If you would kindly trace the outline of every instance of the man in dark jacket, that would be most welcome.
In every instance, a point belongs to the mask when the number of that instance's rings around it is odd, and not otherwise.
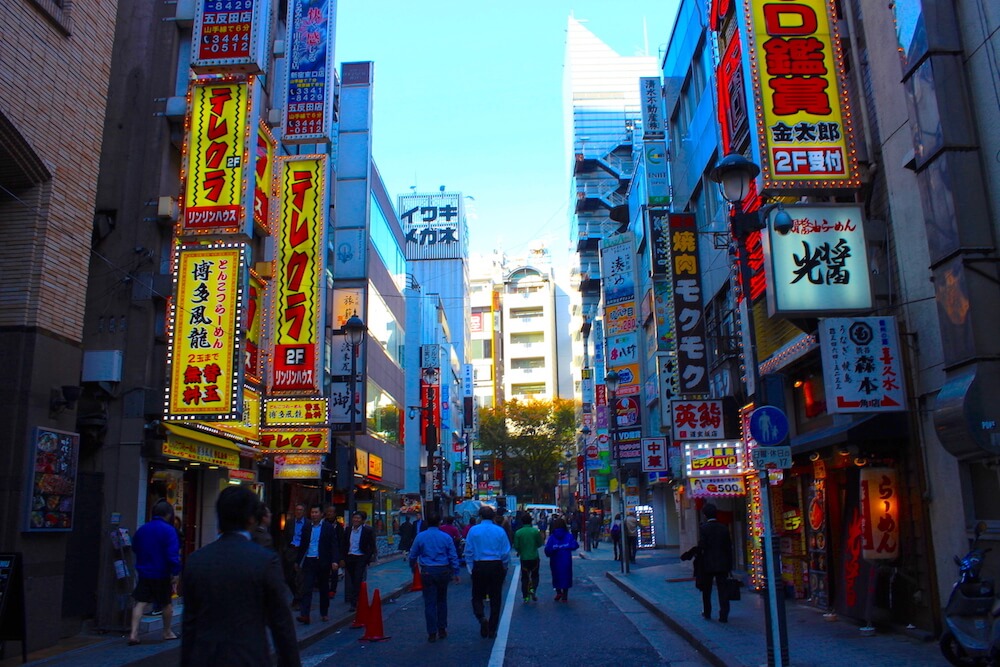
[[[732,568],[732,543],[728,527],[716,521],[717,509],[713,503],[706,503],[702,511],[707,520],[700,525],[699,540],[699,555],[697,559],[696,583],[702,594],[704,618],[711,619],[712,606],[711,602],[712,584],[713,580],[718,591],[719,607],[719,621],[725,623],[728,619],[730,604],[725,586],[725,582]]]
[[[345,568],[345,601],[350,605],[351,611],[355,611],[358,603],[361,582],[366,581],[367,567],[376,557],[377,549],[374,530],[364,523],[366,517],[364,512],[356,511],[352,514],[350,529],[344,531],[344,536],[341,546],[341,556],[340,567]]]
[[[300,660],[292,615],[289,607],[290,595],[284,582],[278,554],[251,542],[251,535],[256,525],[255,514],[260,501],[247,487],[229,486],[220,493],[216,506],[221,537],[189,556],[183,577],[185,605],[182,624],[180,665],[240,665],[244,667],[263,667],[273,665],[265,628],[269,629],[280,667],[300,667]]]
[[[296,564],[302,573],[302,587],[300,591],[300,613],[296,620],[307,625],[310,621],[310,612],[314,586],[319,589],[320,621],[328,622],[329,598],[329,574],[339,566],[340,556],[340,545],[335,542],[335,530],[333,524],[326,522],[320,505],[313,505],[310,509],[310,522],[302,530],[301,539]]]

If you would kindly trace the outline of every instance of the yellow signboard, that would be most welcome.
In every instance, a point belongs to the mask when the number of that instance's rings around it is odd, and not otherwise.
[[[796,0],[792,2],[776,2],[772,0],[751,0],[751,66],[765,191],[778,189],[803,190],[826,188],[858,188],[860,184],[849,101],[840,42],[831,13],[833,0]]]
[[[271,229],[271,202],[274,195],[274,185],[273,176],[276,147],[276,141],[266,123],[261,121],[258,128],[256,145],[255,168],[254,219],[257,224],[270,235]]]
[[[369,453],[363,449],[355,448],[355,460],[354,473],[361,476],[366,476],[368,472],[369,462]]]
[[[175,263],[175,296],[170,305],[170,341],[168,347],[169,376],[165,404],[165,418],[173,419],[237,420],[242,407],[242,351],[237,334],[240,325],[247,274],[245,267],[246,244],[220,244],[178,247]]]
[[[321,475],[322,463],[320,456],[299,454],[280,454],[274,456],[274,479],[319,479]]]
[[[269,454],[280,453],[325,454],[330,452],[329,439],[329,429],[299,429],[261,428],[259,450]]]
[[[244,363],[244,371],[246,379],[259,384],[262,380],[263,354],[262,341],[263,337],[262,326],[263,311],[267,286],[265,281],[251,270],[249,282],[249,292],[244,323],[245,350]]]
[[[162,455],[168,457],[175,457],[207,464],[233,469],[239,469],[239,452],[228,450],[205,443],[171,434],[162,444]]]
[[[224,437],[230,438],[255,444],[259,441],[259,429],[261,421],[261,398],[259,393],[250,386],[244,385],[243,394],[243,416],[242,420],[207,422],[195,422],[202,424],[205,428],[216,431]]]
[[[302,399],[268,399],[265,407],[266,423],[271,426],[282,425],[326,424],[329,422],[328,413],[328,401],[324,398],[304,398]]]
[[[368,463],[367,476],[374,479],[381,479],[383,472],[383,459],[377,455],[369,454]]]

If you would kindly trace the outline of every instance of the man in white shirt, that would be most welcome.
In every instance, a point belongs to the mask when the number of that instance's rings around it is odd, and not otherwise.
[[[481,521],[470,529],[466,538],[465,555],[467,566],[471,574],[472,584],[472,604],[474,614],[480,624],[480,637],[496,637],[502,606],[501,600],[503,584],[510,561],[510,543],[505,530],[494,523],[495,512],[491,506],[482,506],[479,512]],[[488,621],[484,612],[484,599],[487,595],[490,601],[490,615]]]

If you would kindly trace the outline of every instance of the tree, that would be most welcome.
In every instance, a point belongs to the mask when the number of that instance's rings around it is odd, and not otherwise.
[[[503,476],[501,480],[503,492],[515,494],[520,500],[538,502],[551,501],[560,465],[565,461],[565,452],[575,446],[576,420],[576,407],[573,401],[561,399],[522,402],[515,399],[497,407],[480,409],[480,446],[502,465]]]

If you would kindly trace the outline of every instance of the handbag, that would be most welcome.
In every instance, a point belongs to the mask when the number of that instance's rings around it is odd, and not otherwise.
[[[725,594],[729,601],[737,601],[741,600],[741,594],[742,582],[730,574],[725,581]]]

